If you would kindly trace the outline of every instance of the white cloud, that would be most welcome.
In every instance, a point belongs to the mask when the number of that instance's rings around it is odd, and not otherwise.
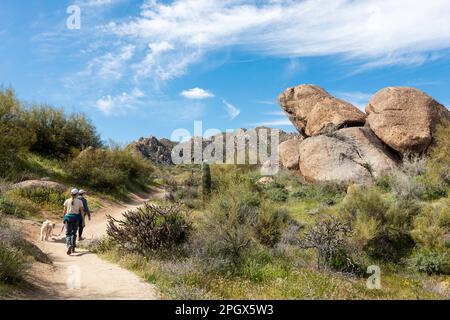
[[[252,0],[178,0],[167,3],[155,0],[147,0],[141,8],[140,16],[121,23],[111,23],[103,28],[107,32],[145,48],[136,62],[135,69],[139,78],[151,78],[157,81],[164,81],[183,75],[191,64],[199,61],[205,53],[231,46],[237,46],[243,50],[265,56],[271,56],[295,58],[308,56],[338,55],[343,59],[356,64],[358,68],[365,69],[388,65],[405,64],[420,64],[437,57],[433,52],[450,47],[450,20],[447,15],[450,10],[450,2],[446,0],[429,0],[425,2],[421,0],[340,0],[332,1],[324,0],[304,1],[282,0],[262,0],[256,2]],[[298,63],[288,66],[298,68]]]
[[[182,96],[188,99],[197,100],[201,100],[214,97],[214,94],[210,92],[200,88],[193,88],[191,89],[182,91],[180,94]]]
[[[121,115],[125,114],[127,110],[135,108],[135,105],[139,103],[140,99],[146,95],[143,92],[136,88],[130,93],[124,92],[120,95],[114,96],[107,95],[96,101],[96,107],[106,115]]]
[[[230,119],[230,120],[234,120],[236,117],[240,115],[241,111],[233,105],[229,103],[225,100],[223,100],[223,104],[225,105],[225,109]]]

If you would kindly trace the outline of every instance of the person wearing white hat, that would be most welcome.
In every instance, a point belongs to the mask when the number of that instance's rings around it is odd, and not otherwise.
[[[77,198],[79,190],[75,188],[71,190],[71,198],[67,199],[64,203],[64,222],[66,229],[67,255],[75,252],[77,232],[79,226],[82,221],[83,214],[84,214],[82,201]]]
[[[78,195],[78,199],[82,201],[84,213],[82,222],[80,224],[78,231],[78,238],[80,241],[84,239],[82,237],[83,231],[86,225],[85,220],[86,222],[86,216],[88,217],[89,221],[91,220],[91,216],[89,208],[87,199],[85,197],[86,191],[85,191],[82,189],[80,189]]]

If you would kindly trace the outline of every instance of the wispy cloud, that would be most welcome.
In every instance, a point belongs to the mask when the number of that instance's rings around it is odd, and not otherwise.
[[[450,10],[450,2],[446,0],[386,0],[382,1],[374,0],[313,0],[298,1],[290,0],[175,0],[171,1],[145,0],[138,16],[130,17],[89,28],[91,35],[86,34],[86,39],[100,39],[105,42],[100,50],[89,52],[84,71],[78,74],[77,83],[82,79],[103,84],[107,80],[127,81],[126,86],[145,88],[147,94],[160,89],[168,81],[185,75],[191,66],[202,61],[208,53],[231,49],[250,54],[252,58],[278,57],[290,59],[285,71],[287,75],[297,72],[304,66],[299,62],[302,57],[334,56],[344,63],[351,65],[356,73],[379,67],[399,65],[419,65],[443,57],[438,53],[450,46],[450,23],[447,14]],[[80,3],[90,4],[90,12],[95,12],[96,7],[106,7],[121,0],[80,0]],[[362,97],[351,101],[360,107],[364,102]]]
[[[147,0],[142,7],[140,16],[121,23],[111,23],[104,27],[105,32],[143,44],[162,45],[170,49],[158,53],[158,59],[154,58],[154,48],[148,47],[139,63],[142,75],[161,77],[162,81],[172,72],[176,75],[183,74],[190,65],[198,60],[207,52],[231,46],[237,46],[246,51],[256,53],[262,56],[273,56],[297,58],[307,56],[339,55],[344,59],[359,63],[359,68],[371,68],[388,65],[405,64],[421,64],[432,58],[431,52],[450,47],[450,33],[441,31],[450,29],[450,21],[447,15],[450,9],[450,3],[445,0],[388,0],[384,1],[368,0],[355,1],[351,0],[339,0],[331,2],[327,0],[303,1],[281,0],[276,1],[214,0],[180,0],[167,3],[155,0]],[[299,68],[298,61],[294,59],[288,69]]]
[[[193,88],[191,89],[182,91],[180,94],[182,96],[188,99],[197,100],[201,100],[214,97],[214,94],[208,91],[201,88]]]
[[[237,116],[239,116],[241,112],[240,109],[239,109],[233,105],[229,103],[225,100],[222,100],[225,107],[225,109],[230,119],[230,120],[234,120]]]
[[[108,95],[103,97],[96,102],[96,107],[102,112],[106,115],[123,115],[127,110],[135,108],[135,105],[139,103],[140,99],[146,95],[140,90],[136,88],[130,93],[124,92],[121,94],[116,96],[112,96]]]
[[[259,100],[254,102],[258,104],[269,105],[277,105],[277,102],[275,101],[263,100]]]

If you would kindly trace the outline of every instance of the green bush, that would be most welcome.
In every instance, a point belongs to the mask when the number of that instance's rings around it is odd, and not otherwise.
[[[19,196],[30,200],[33,202],[42,206],[60,208],[64,202],[66,198],[66,194],[65,190],[57,190],[52,188],[40,187],[35,187],[31,188],[18,188],[13,190],[12,193]]]
[[[26,259],[21,251],[15,248],[10,247],[4,243],[0,241],[0,282],[7,284],[15,284],[22,281],[27,270],[29,266]]]
[[[333,205],[341,201],[345,195],[345,187],[342,185],[329,183],[331,184],[304,184],[294,189],[291,195],[293,198],[300,199],[313,199],[318,201],[323,204],[328,205]]]
[[[414,216],[420,210],[416,207],[416,203],[411,200],[399,200],[391,202],[384,197],[376,187],[367,188],[360,187],[356,188],[349,188],[349,192],[346,197],[340,209],[344,217],[350,222],[353,233],[350,239],[355,250],[359,250],[366,253],[371,258],[378,260],[397,262],[409,254],[414,246],[414,242],[410,235],[411,222]]]
[[[354,260],[347,249],[342,247],[334,251],[327,262],[328,265],[332,270],[340,272],[353,274],[361,276],[365,275],[365,269],[358,263]]]
[[[34,105],[28,113],[26,119],[28,128],[34,133],[34,139],[30,146],[30,150],[39,154],[55,157],[64,158],[68,156],[75,150],[81,150],[90,146],[96,148],[101,147],[101,142],[99,137],[90,121],[83,114],[72,114],[67,116],[63,109],[56,109],[46,105]]]
[[[214,269],[226,272],[237,272],[249,256],[263,247],[272,247],[279,241],[289,219],[285,211],[277,208],[269,202],[262,199],[260,191],[250,177],[248,173],[232,166],[221,168],[212,165],[215,188],[207,205],[204,217],[199,223],[199,227],[191,244],[191,249],[194,255],[207,266],[209,270]],[[279,188],[275,186],[270,192]]]
[[[444,246],[444,238],[450,231],[450,200],[446,200],[439,204],[429,205],[423,208],[420,214],[415,217],[413,223],[413,229],[411,233],[414,239],[420,246],[430,248],[439,248]]]
[[[269,197],[272,201],[277,202],[286,202],[288,198],[288,191],[283,188],[277,188],[275,189],[270,189],[272,190],[268,191]]]
[[[441,198],[447,196],[450,185],[450,122],[446,121],[438,126],[435,134],[433,144],[429,150],[429,157],[427,162],[425,175],[421,179],[425,189],[423,197],[426,200],[432,200]]]
[[[449,274],[449,264],[450,264],[448,251],[443,250],[439,250],[433,249],[423,248],[414,251],[410,258],[409,262],[412,269],[418,272],[427,273],[428,275],[435,274]]]
[[[26,165],[19,155],[28,148],[30,141],[32,137],[25,121],[24,120],[24,112],[20,106],[20,102],[16,99],[12,90],[11,89],[3,90],[0,89],[0,177],[13,179],[26,169]]]
[[[289,194],[284,185],[276,181],[273,181],[269,183],[260,187],[264,191],[268,198],[274,202],[283,202],[287,201]]]
[[[200,229],[193,244],[193,250],[200,255],[202,260],[208,263],[207,261],[222,260],[225,268],[230,267],[235,268],[241,263],[243,258],[256,243],[254,236],[253,227],[259,211],[259,203],[254,204],[252,194],[237,185],[235,188],[222,193],[218,193],[211,199],[204,217],[204,221],[199,227]]]
[[[260,243],[266,246],[270,247],[274,247],[280,240],[282,233],[290,219],[288,213],[285,209],[281,209],[273,207],[272,205],[264,204],[261,209],[261,212],[258,214],[254,228],[256,236]]]
[[[375,260],[379,260],[391,262],[398,263],[404,258],[410,255],[413,249],[415,244],[409,233],[405,233],[394,230],[386,230],[378,234],[367,242],[363,248],[367,255]]]
[[[148,182],[153,169],[147,161],[135,154],[116,147],[109,149],[87,149],[81,153],[78,157],[71,161],[68,167],[69,174],[80,184],[90,186],[95,189],[101,191],[121,191],[121,189],[135,185],[143,186]]]
[[[6,195],[0,195],[0,213],[7,215],[16,216],[14,217],[24,218],[33,214],[37,209],[33,206],[18,200],[11,197],[7,197]]]

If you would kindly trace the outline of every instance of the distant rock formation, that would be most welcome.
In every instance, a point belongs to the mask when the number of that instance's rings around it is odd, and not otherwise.
[[[195,161],[195,152],[198,151],[202,154],[210,155],[207,160],[215,159],[219,162],[226,162],[227,148],[227,142],[231,144],[237,154],[237,147],[243,147],[247,150],[258,150],[258,148],[266,148],[270,155],[271,147],[271,132],[277,131],[280,143],[290,139],[302,137],[297,133],[288,133],[282,130],[263,127],[258,127],[250,130],[244,129],[238,129],[233,132],[222,133],[208,138],[195,137],[185,142],[179,143],[164,139],[159,140],[155,137],[143,138],[131,144],[131,148],[135,150],[145,158],[156,164],[173,164],[172,157],[172,152],[181,157],[183,153],[189,150],[191,155],[186,161],[192,163]],[[223,147],[223,158],[217,157],[216,151]],[[267,134],[267,139],[256,139],[254,138],[264,136],[263,132]]]
[[[156,137],[152,136],[148,138],[141,138],[137,141],[133,143],[130,147],[140,154],[146,159],[155,164],[161,164],[168,165],[172,164],[171,158],[171,154],[172,148],[178,143],[176,143],[164,138],[159,140]]]

